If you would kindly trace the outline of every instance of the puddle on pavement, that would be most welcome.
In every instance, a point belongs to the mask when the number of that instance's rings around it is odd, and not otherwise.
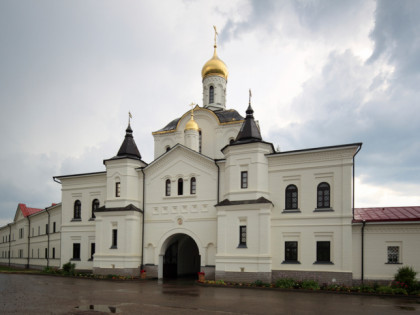
[[[82,310],[84,311],[91,310],[109,313],[119,313],[120,311],[115,306],[101,305],[83,305],[81,306],[77,306],[76,309]]]

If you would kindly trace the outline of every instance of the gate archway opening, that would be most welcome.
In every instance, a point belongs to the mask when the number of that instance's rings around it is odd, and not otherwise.
[[[200,270],[200,256],[197,244],[195,242],[191,237],[185,234],[176,234],[167,239],[165,252],[163,259],[163,278],[188,278],[186,277],[196,278],[197,274]]]

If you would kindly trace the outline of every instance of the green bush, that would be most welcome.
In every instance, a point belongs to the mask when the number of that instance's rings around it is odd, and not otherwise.
[[[75,263],[67,262],[69,263],[63,264],[63,269],[64,273],[70,275],[74,275],[75,273],[75,265],[76,267]]]
[[[313,280],[305,280],[303,281],[302,282],[302,288],[308,290],[319,290],[320,288],[319,283]]]
[[[415,289],[416,285],[415,276],[416,278],[417,273],[412,267],[406,266],[404,266],[399,268],[397,272],[394,276],[394,280],[400,284],[404,284],[408,287],[406,289],[409,291]]]
[[[394,294],[394,289],[388,286],[379,286],[376,288],[376,292],[382,294]]]
[[[282,288],[290,289],[294,287],[295,283],[295,280],[286,278],[282,278],[284,279],[278,279],[275,284],[275,287]]]

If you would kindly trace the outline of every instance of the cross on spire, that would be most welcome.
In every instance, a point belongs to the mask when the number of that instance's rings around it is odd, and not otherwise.
[[[252,96],[251,89],[249,89],[249,105],[251,105],[251,100]]]
[[[128,113],[128,123],[130,126],[130,120],[132,119],[132,115],[130,111]]]

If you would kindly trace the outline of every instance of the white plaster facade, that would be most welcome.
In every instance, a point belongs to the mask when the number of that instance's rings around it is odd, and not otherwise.
[[[280,277],[309,278],[325,282],[348,282],[361,279],[361,229],[359,224],[353,222],[353,178],[354,158],[361,147],[360,143],[285,152],[275,152],[273,145],[262,140],[250,106],[245,119],[234,110],[226,110],[226,79],[218,75],[203,77],[203,106],[194,107],[194,118],[199,130],[185,130],[191,116],[190,110],[154,133],[154,160],[148,164],[142,160],[132,137],[132,129],[128,126],[126,137],[117,156],[104,161],[105,172],[59,176],[55,178],[62,186],[62,203],[50,211],[60,232],[47,240],[47,235],[35,230],[45,228],[45,212],[30,216],[33,232],[30,239],[32,254],[30,265],[45,265],[42,255],[47,243],[56,250],[57,260],[50,260],[49,265],[60,266],[69,261],[76,263],[76,268],[104,274],[125,274],[138,275],[140,268],[145,269],[150,277],[184,276],[202,270],[210,278],[243,281],[265,280],[272,281]],[[384,264],[388,244],[399,244],[402,263],[411,265],[420,272],[419,249],[420,223],[416,221],[412,223],[365,225],[364,279],[390,280],[399,264]],[[13,224],[0,228],[0,253],[8,252],[10,245],[14,241],[12,256],[16,264],[27,265],[26,260],[16,256],[19,250],[28,248],[24,240],[15,239],[20,228],[29,229],[26,219],[17,215]],[[214,101],[210,103],[209,86],[214,86]],[[11,262],[2,255],[1,263]],[[11,241],[4,238],[11,232]]]

